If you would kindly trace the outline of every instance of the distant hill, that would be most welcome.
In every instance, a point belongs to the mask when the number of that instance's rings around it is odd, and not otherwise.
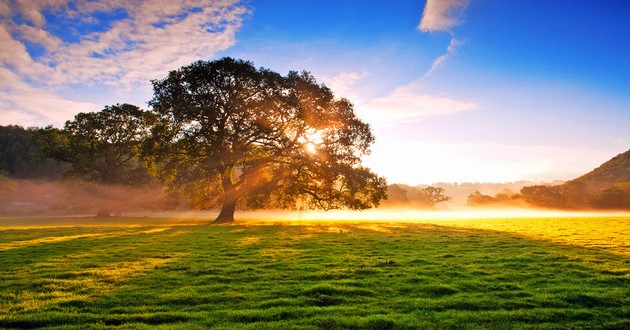
[[[589,209],[630,210],[630,150],[614,157],[589,173],[559,185],[550,185],[540,184],[522,187],[519,194],[498,194],[494,196],[485,195],[478,191],[468,196],[467,204],[472,206],[497,205],[521,201],[533,206],[545,208],[582,210]]]
[[[620,183],[630,182],[630,150],[629,150],[614,157],[592,171],[566,183],[568,184],[572,183],[582,185],[590,193],[594,193]]]

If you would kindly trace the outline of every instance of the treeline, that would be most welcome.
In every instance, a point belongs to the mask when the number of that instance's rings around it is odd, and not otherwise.
[[[544,208],[555,209],[578,210],[598,209],[609,210],[630,210],[630,182],[624,182],[616,183],[609,187],[596,191],[591,191],[588,186],[582,183],[570,181],[564,184],[555,186],[539,185],[535,185],[523,187],[519,193],[507,193],[496,194],[493,196],[485,195],[478,191],[468,196],[467,204],[471,206],[495,206],[508,205],[512,206],[521,205],[526,205]]]
[[[429,209],[433,209],[437,208],[439,204],[452,200],[452,197],[445,194],[445,189],[441,187],[429,186],[428,187],[412,186],[401,184],[392,184],[388,186],[387,193],[388,197],[383,203],[384,206],[399,206],[403,205],[418,208]]]
[[[46,157],[42,153],[39,144],[33,139],[33,135],[39,128],[32,127],[27,129],[16,125],[10,125],[6,126],[0,126],[0,175],[16,179],[46,179],[50,180],[59,179],[63,173],[69,169],[69,164],[58,160]]]
[[[68,161],[48,157],[46,153],[56,153],[61,156],[60,150],[54,151],[51,144],[52,140],[43,139],[44,134],[49,135],[53,132],[60,133],[58,129],[32,127],[26,128],[16,125],[0,126],[0,213],[22,215],[34,214],[83,213],[97,211],[101,215],[106,215],[139,210],[160,210],[176,206],[178,202],[168,199],[164,190],[157,181],[151,181],[151,177],[143,166],[134,170],[122,170],[113,159],[104,158],[87,166],[78,161],[78,155],[99,157],[109,153],[112,158],[124,159],[120,154],[116,155],[93,143],[84,143],[84,146],[93,149],[82,153],[79,146],[66,144],[68,152],[73,151],[77,158],[67,157]],[[108,182],[91,180],[94,175],[92,165],[100,163],[104,171],[118,174],[109,174]],[[136,186],[126,185],[124,180],[115,179],[115,175],[133,177],[130,182],[141,182],[146,183]],[[139,163],[139,158],[129,155],[125,158],[131,162]],[[64,144],[59,144],[54,148],[59,148]]]

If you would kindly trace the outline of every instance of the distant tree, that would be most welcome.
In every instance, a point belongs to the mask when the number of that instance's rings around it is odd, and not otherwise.
[[[453,198],[444,194],[444,188],[439,187],[435,187],[429,186],[419,191],[416,196],[416,202],[423,206],[432,208],[436,206],[440,203],[447,202]]]
[[[591,199],[591,203],[595,208],[604,209],[630,210],[630,182],[625,183],[620,183],[616,184],[609,188],[602,190]]]
[[[405,203],[409,202],[408,196],[407,195],[407,191],[398,184],[393,184],[388,186],[387,191],[387,201],[395,203]]]
[[[524,187],[520,191],[522,199],[526,202],[534,206],[549,208],[562,208],[564,204],[564,199],[561,194],[559,186],[532,185]]]
[[[521,198],[526,202],[532,205],[547,208],[570,209],[581,209],[589,207],[589,195],[583,183],[570,181],[561,185],[554,186],[536,185],[523,187],[521,190]]]
[[[152,178],[140,158],[142,142],[150,132],[150,127],[155,117],[149,112],[144,111],[136,106],[128,104],[118,104],[111,106],[107,106],[99,112],[80,113],[75,116],[74,120],[67,121],[63,129],[57,129],[50,126],[39,130],[34,134],[42,147],[42,151],[46,156],[70,163],[72,168],[64,174],[65,178],[88,182],[115,185],[142,186],[152,182]],[[109,215],[109,210],[104,206],[98,215]]]
[[[0,126],[0,172],[2,172],[7,176],[16,179],[57,179],[69,167],[65,163],[52,159],[43,157],[38,144],[33,138],[32,134],[35,129],[26,129],[20,126],[14,125],[7,126]]]
[[[361,156],[367,154],[374,139],[369,126],[356,117],[351,103],[345,99],[336,99],[330,89],[317,83],[314,77],[307,72],[290,72],[286,77],[265,68],[256,69],[251,62],[226,58],[214,61],[199,61],[171,72],[165,79],[153,81],[154,97],[149,103],[160,117],[159,124],[153,130],[153,140],[148,146],[159,173],[171,190],[187,195],[195,207],[208,208],[221,205],[221,210],[214,223],[232,222],[237,205],[253,208],[272,207],[305,207],[327,209],[342,208],[363,209],[378,205],[386,195],[386,181],[361,165]]]
[[[583,209],[589,207],[589,203],[590,195],[587,190],[586,184],[582,182],[573,181],[569,181],[559,186],[558,187],[558,192],[562,201],[561,207],[569,209]]]
[[[482,194],[478,191],[473,192],[475,193],[470,194],[467,198],[467,204],[471,206],[481,206],[491,204],[495,202],[495,199],[491,196]]]
[[[506,188],[501,191],[501,192],[494,195],[493,199],[495,202],[504,203],[508,202],[514,199],[516,194],[511,190]]]

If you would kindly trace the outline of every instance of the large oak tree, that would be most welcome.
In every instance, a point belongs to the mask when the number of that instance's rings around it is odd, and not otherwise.
[[[148,145],[157,170],[170,188],[189,197],[195,207],[206,208],[221,205],[221,211],[214,223],[232,222],[237,205],[253,208],[272,207],[280,208],[295,207],[327,209],[341,208],[362,209],[377,206],[386,193],[386,181],[361,165],[361,157],[369,153],[369,148],[374,141],[370,127],[355,115],[352,104],[346,99],[335,97],[330,89],[317,83],[314,77],[307,72],[290,72],[285,76],[264,68],[256,69],[251,62],[227,58],[214,61],[199,61],[171,72],[164,79],[152,81],[154,94],[150,104],[160,117],[159,124],[153,128],[153,138]]]

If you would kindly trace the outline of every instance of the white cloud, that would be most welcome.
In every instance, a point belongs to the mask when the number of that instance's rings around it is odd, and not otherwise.
[[[342,72],[329,79],[324,79],[324,83],[334,92],[337,97],[344,97],[349,98],[355,100],[359,97],[354,93],[353,88],[354,85],[365,78],[370,74],[365,71],[361,72]]]
[[[429,76],[435,71],[445,66],[448,58],[452,56],[456,52],[458,48],[462,43],[462,42],[453,37],[451,40],[446,52],[446,53],[438,57],[432,64],[431,68],[427,72],[424,76]]]
[[[460,23],[460,18],[468,2],[467,0],[427,0],[422,17],[421,21],[418,27],[422,32],[444,31],[451,32],[451,40],[446,52],[434,60],[431,67],[424,76],[428,76],[445,65],[449,57],[451,57],[462,43],[462,42],[453,36],[452,29]]]
[[[467,4],[467,0],[427,0],[423,13],[421,21],[418,27],[422,32],[443,31],[451,31],[451,29],[460,23],[460,18]]]
[[[168,71],[201,59],[211,59],[217,52],[227,49],[236,43],[236,34],[249,10],[238,0],[207,0],[133,1],[123,0],[74,2],[69,6],[70,0],[16,0],[0,7],[0,68],[13,74],[20,86],[0,89],[0,98],[17,108],[11,108],[6,104],[2,106],[0,115],[5,118],[9,112],[28,111],[32,114],[41,110],[27,109],[28,105],[41,106],[30,100],[19,100],[29,93],[37,93],[41,96],[62,99],[57,91],[69,86],[88,85],[95,89],[106,86],[128,92],[136,90],[143,94],[150,89],[149,80],[163,78]],[[56,15],[56,21],[67,22],[67,36],[56,34],[47,21],[44,12],[48,15]],[[72,35],[76,40],[66,41],[72,33],[82,33],[76,22],[83,24],[97,23],[101,30],[77,36]],[[45,52],[33,58],[27,49],[27,42],[40,45]],[[97,21],[96,12],[116,18],[111,21]],[[17,15],[21,16],[25,22],[18,22],[11,18]],[[115,100],[111,103],[127,101]]]
[[[7,28],[0,23],[0,43],[3,47],[0,47],[0,68],[5,68],[15,72],[21,75],[31,75],[37,72],[50,71],[50,68],[44,65],[34,62],[28,53],[24,44],[14,39],[11,35],[10,31],[6,29]]]
[[[471,110],[476,108],[476,104],[472,102],[460,100],[451,97],[429,94],[422,91],[422,86],[417,83],[412,83],[397,88],[387,96],[373,100],[366,104],[358,107],[358,114],[367,121],[376,126],[387,126],[396,124],[416,121],[435,116],[449,115],[465,111]]]
[[[25,39],[29,41],[43,46],[46,50],[53,51],[59,48],[62,43],[60,39],[52,35],[45,30],[37,28],[32,26],[26,25],[21,25],[16,28]]]
[[[20,81],[19,77],[4,68],[0,67],[0,125],[19,124],[27,127],[32,126],[52,125],[61,127],[65,121],[73,118],[76,113],[81,112],[95,111],[103,107],[89,102],[70,100],[40,88],[33,87],[25,83]]]

